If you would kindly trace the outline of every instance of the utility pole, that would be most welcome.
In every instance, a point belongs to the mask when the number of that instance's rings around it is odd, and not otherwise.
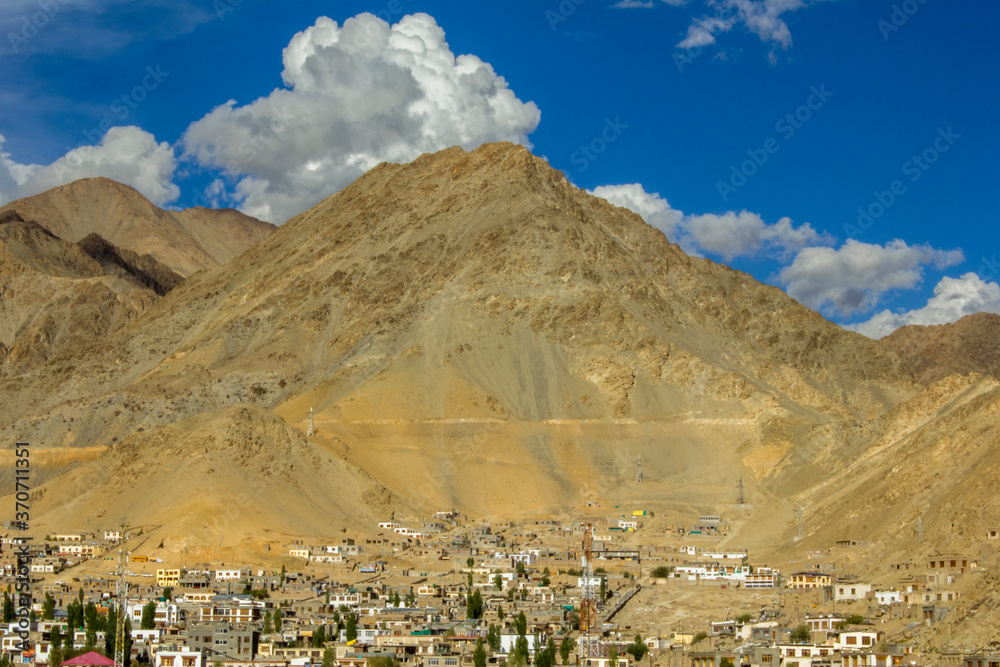
[[[739,505],[745,505],[745,492],[743,479],[742,474],[738,481],[737,487],[738,491],[738,499],[737,501]]]
[[[636,483],[643,483],[642,461],[641,454],[641,449],[638,456],[637,465],[637,470]]]
[[[314,434],[313,409],[312,406],[309,411],[308,423],[307,432],[307,436],[313,436]]]
[[[800,541],[803,537],[804,532],[803,527],[803,508],[800,504],[797,509],[798,525],[798,538]]]

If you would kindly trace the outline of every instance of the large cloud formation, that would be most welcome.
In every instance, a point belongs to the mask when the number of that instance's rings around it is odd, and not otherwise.
[[[922,280],[925,266],[930,265],[942,269],[965,261],[961,250],[939,250],[926,245],[910,246],[898,239],[883,245],[868,244],[851,239],[839,248],[812,247],[802,250],[791,264],[780,272],[779,279],[786,287],[789,295],[816,310],[828,305],[844,316],[875,307],[884,293],[894,290],[916,288]]]
[[[11,159],[10,155],[1,151],[5,139],[0,134],[0,204],[19,198],[36,194],[81,178],[104,176],[132,186],[154,203],[161,206],[174,200],[179,196],[179,189],[173,181],[176,163],[173,149],[165,142],[158,143],[153,135],[137,127],[127,126],[110,128],[99,144],[81,146],[71,150],[50,165],[20,164]]]
[[[185,155],[206,167],[221,168],[237,179],[232,197],[246,213],[279,224],[349,184],[365,171],[383,161],[406,162],[424,153],[455,145],[473,148],[485,142],[505,140],[531,146],[527,138],[541,120],[536,104],[521,102],[491,66],[473,55],[454,56],[445,40],[445,33],[429,14],[408,15],[393,26],[368,13],[344,21],[343,25],[323,16],[311,27],[295,35],[283,53],[285,87],[242,107],[230,100],[191,125],[182,138]]]

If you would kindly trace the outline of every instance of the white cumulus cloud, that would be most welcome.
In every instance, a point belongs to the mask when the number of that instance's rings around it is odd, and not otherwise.
[[[828,235],[819,233],[808,223],[795,227],[787,216],[772,224],[766,223],[759,214],[746,211],[715,214],[687,215],[673,207],[657,193],[648,193],[640,183],[599,186],[588,192],[618,206],[627,208],[638,214],[649,224],[664,232],[668,239],[680,245],[689,254],[711,253],[730,261],[736,257],[764,255],[781,258],[809,246],[833,242]]]
[[[738,213],[730,212],[721,215],[711,214],[692,216],[685,219],[683,224],[685,232],[696,246],[707,252],[716,254],[729,261],[739,256],[753,256],[763,253],[780,257],[803,249],[808,246],[832,242],[829,236],[819,233],[808,223],[795,227],[790,218],[784,217],[773,224],[767,224],[759,214],[744,210]]]
[[[458,144],[469,150],[485,142],[507,140],[531,147],[528,137],[541,120],[536,104],[521,102],[489,64],[472,55],[455,56],[445,40],[445,33],[428,14],[407,15],[393,26],[368,13],[345,20],[342,26],[324,16],[293,38],[282,54],[284,87],[241,107],[231,99],[188,127],[182,139],[186,155],[204,166],[224,169],[238,180],[233,194],[245,212],[279,224],[349,184],[365,171],[383,161],[406,162],[422,154]]]
[[[76,147],[49,165],[21,164],[14,161],[9,154],[0,152],[0,203],[35,194],[82,178],[103,176],[132,186],[157,205],[163,205],[179,197],[179,189],[173,181],[176,163],[173,149],[165,142],[157,142],[153,135],[136,126],[110,128],[99,144]],[[0,148],[4,142],[0,135]]]
[[[605,199],[612,204],[629,209],[641,216],[647,223],[663,232],[671,241],[676,239],[675,233],[678,225],[683,217],[683,213],[672,208],[666,199],[662,198],[658,193],[647,193],[640,183],[632,184],[599,186],[588,192],[594,195]]]
[[[895,313],[888,310],[881,311],[865,322],[845,326],[871,338],[878,339],[888,335],[900,327],[914,324],[919,325],[935,325],[952,323],[967,315],[983,312],[1000,313],[1000,285],[996,282],[987,282],[976,274],[969,272],[958,278],[943,277],[935,287],[933,295],[924,307],[908,311]]]
[[[898,239],[883,246],[863,243],[852,239],[839,248],[819,247],[808,247],[799,252],[792,263],[780,272],[779,281],[786,286],[788,294],[810,307],[819,309],[829,305],[843,316],[875,307],[886,292],[899,289],[913,289],[921,283],[925,266],[932,265],[939,269],[954,265],[964,260],[961,250],[939,250],[926,245],[910,246]]]

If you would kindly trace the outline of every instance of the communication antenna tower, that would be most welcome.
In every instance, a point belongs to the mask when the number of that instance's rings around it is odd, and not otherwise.
[[[118,577],[117,588],[117,610],[114,659],[115,667],[125,667],[125,648],[126,642],[125,638],[127,605],[127,582],[126,575],[129,552],[125,549],[128,539],[128,527],[126,522],[123,518],[120,525],[121,533],[121,540],[119,548],[117,572]]]
[[[593,537],[591,524],[586,524],[584,533],[582,566],[584,579],[584,587],[580,615],[580,629],[586,631],[587,645],[586,654],[590,657],[598,657],[597,647],[592,640],[592,628],[597,620],[596,602],[593,587]]]
[[[314,408],[310,408],[308,420],[307,436],[313,436],[314,434],[313,410]]]
[[[643,481],[642,463],[641,450],[640,450],[637,461],[637,468],[636,483],[642,483]]]
[[[737,485],[738,493],[738,499],[737,501],[739,505],[745,504],[745,491],[743,478],[741,474]]]
[[[917,528],[917,532],[918,542],[922,542],[923,536],[924,531],[922,523],[922,515],[918,517]]]
[[[803,536],[803,508],[801,505],[797,508],[798,526],[798,538],[801,540]]]

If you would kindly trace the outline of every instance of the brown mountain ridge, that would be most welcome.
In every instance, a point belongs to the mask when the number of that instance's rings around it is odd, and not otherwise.
[[[985,312],[966,316],[953,323],[933,326],[910,325],[898,329],[880,340],[884,345],[897,354],[914,373],[920,382],[929,385],[955,373],[962,374],[978,373],[1000,379],[1000,315]]]

